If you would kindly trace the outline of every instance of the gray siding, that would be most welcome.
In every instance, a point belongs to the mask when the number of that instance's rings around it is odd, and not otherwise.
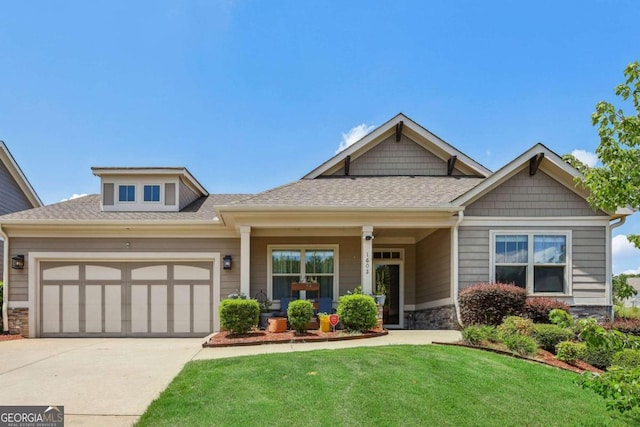
[[[185,184],[181,180],[180,183],[179,207],[180,211],[181,210],[199,198],[199,196]]]
[[[395,142],[395,135],[392,135],[350,163],[350,176],[399,176],[422,175],[447,175],[447,163],[404,135],[399,142]],[[344,168],[333,174],[339,176],[344,175]],[[456,168],[453,175],[463,175]]]
[[[104,183],[103,186],[103,205],[108,206],[110,206],[114,205],[114,183]]]
[[[476,201],[467,207],[465,211],[466,216],[540,217],[549,216],[586,216],[605,215],[602,211],[595,212],[584,199],[540,170],[533,176],[529,176],[528,168],[524,168],[510,179]]]
[[[235,266],[230,270],[221,269],[221,287],[220,292],[221,298],[225,298],[235,290],[240,288],[240,240],[235,238],[223,239],[168,239],[162,238],[152,239],[134,238],[128,239],[122,238],[85,239],[79,238],[23,238],[13,237],[11,241],[11,256],[33,252],[122,252],[124,260],[129,252],[220,252],[221,256],[232,255]],[[28,301],[28,266],[23,270],[10,270],[10,301]],[[130,250],[125,249],[125,242],[130,242]]]
[[[174,183],[165,183],[164,187],[165,191],[165,205],[174,206],[175,204],[175,199],[176,187]]]
[[[3,281],[4,263],[3,254],[4,256],[4,241],[2,240],[0,240],[0,281]]]
[[[420,304],[450,297],[451,277],[451,244],[450,229],[441,229],[421,240],[416,245],[416,256],[417,260],[415,272],[416,289],[415,292],[415,304]]]
[[[572,233],[572,291],[573,297],[566,300],[570,304],[605,304],[606,260],[606,227],[571,227]],[[490,275],[489,255],[490,247],[490,230],[508,230],[513,228],[498,227],[463,227],[459,228],[459,288],[463,289],[479,282],[488,282]],[[544,227],[544,230],[551,230],[566,231],[570,228],[562,227]],[[518,227],[517,231],[536,231],[536,227]]]
[[[0,161],[0,215],[11,213],[28,209],[33,207],[21,189],[4,164]]]

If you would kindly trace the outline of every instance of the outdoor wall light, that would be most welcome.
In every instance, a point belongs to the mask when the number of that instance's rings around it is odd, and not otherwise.
[[[24,269],[25,262],[25,258],[24,255],[17,255],[11,258],[11,267],[14,269],[20,270]]]
[[[232,256],[230,255],[225,255],[223,258],[223,269],[228,270],[230,270],[232,266]]]

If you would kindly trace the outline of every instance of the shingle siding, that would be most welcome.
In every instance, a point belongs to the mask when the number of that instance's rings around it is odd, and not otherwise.
[[[451,246],[450,229],[441,229],[419,241],[416,245],[416,254],[417,260],[415,273],[416,279],[415,304],[430,302],[450,297],[451,281]]]
[[[584,199],[540,170],[534,176],[529,176],[527,167],[508,180],[467,207],[464,216],[527,217],[564,216],[597,216],[606,214],[600,211],[594,211]]]
[[[400,176],[423,175],[447,176],[447,162],[439,158],[403,134],[401,140],[396,142],[394,134],[359,157],[351,161],[349,175],[354,176]],[[344,167],[332,175],[337,176],[344,175]],[[463,174],[454,168],[454,176]]]
[[[605,291],[606,273],[606,227],[591,226],[593,227],[544,227],[544,230],[572,231],[572,281],[573,297],[566,301],[572,304],[595,304],[604,305],[606,301]],[[490,230],[505,230],[514,229],[499,226],[491,227],[468,227],[464,226],[459,228],[459,288],[463,289],[479,282],[488,282],[490,277],[490,267],[489,263],[490,253]],[[518,227],[517,231],[537,231],[536,227]]]

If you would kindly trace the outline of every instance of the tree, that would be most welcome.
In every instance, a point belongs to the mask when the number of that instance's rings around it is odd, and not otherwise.
[[[614,303],[621,304],[626,299],[637,295],[637,292],[635,288],[628,284],[627,279],[630,277],[637,277],[624,274],[621,274],[613,277],[613,293]]]
[[[620,97],[625,104],[631,101],[636,115],[625,115],[622,109],[617,109],[613,104],[603,101],[598,102],[595,111],[592,115],[592,125],[597,126],[600,140],[596,153],[602,165],[598,167],[588,167],[580,162],[571,155],[565,156],[565,160],[578,169],[584,175],[580,182],[590,191],[589,202],[593,207],[613,211],[620,207],[640,209],[640,62],[636,61],[627,66],[624,71],[626,81],[615,88],[615,94]],[[627,235],[628,240],[640,249],[640,235]]]

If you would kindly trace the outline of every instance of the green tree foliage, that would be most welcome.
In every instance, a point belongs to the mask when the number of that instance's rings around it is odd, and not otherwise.
[[[630,277],[637,277],[624,274],[621,274],[613,277],[613,293],[614,303],[620,304],[626,299],[633,296],[637,295],[637,290],[627,283],[627,279]]]
[[[611,103],[604,101],[597,102],[595,111],[592,115],[592,124],[597,127],[600,140],[596,153],[602,165],[598,167],[588,167],[570,155],[565,156],[565,160],[581,171],[584,176],[581,182],[590,192],[589,201],[592,206],[612,211],[620,207],[640,208],[640,131],[640,62],[636,61],[627,66],[624,71],[625,81],[615,88],[615,94],[620,97],[623,103],[630,103],[635,110],[635,114],[625,115],[621,108],[617,108]],[[627,239],[640,249],[640,235],[627,235]]]

